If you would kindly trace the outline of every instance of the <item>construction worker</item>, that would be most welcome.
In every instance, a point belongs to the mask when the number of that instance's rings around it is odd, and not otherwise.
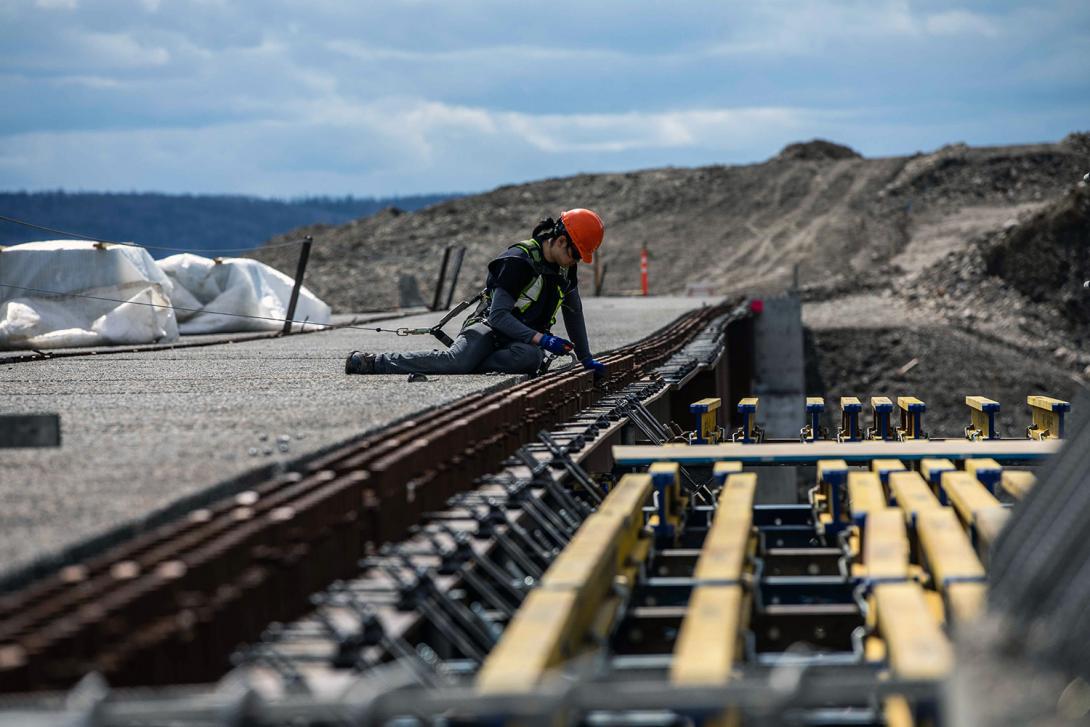
[[[597,376],[604,371],[604,366],[593,358],[590,350],[578,287],[577,265],[580,261],[590,263],[603,238],[604,226],[599,216],[588,209],[572,209],[562,213],[558,220],[545,219],[534,228],[531,239],[517,243],[489,263],[486,285],[476,309],[465,321],[459,334],[446,350],[375,354],[353,351],[346,360],[345,374],[459,374],[482,373],[535,374],[540,370],[546,352],[558,356],[574,352],[585,368],[594,369]],[[564,323],[571,341],[550,334],[558,312],[562,310]]]

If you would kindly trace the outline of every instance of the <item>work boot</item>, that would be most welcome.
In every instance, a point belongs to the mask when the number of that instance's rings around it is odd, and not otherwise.
[[[376,356],[373,354],[354,351],[349,354],[346,360],[345,369],[345,374],[374,374]]]

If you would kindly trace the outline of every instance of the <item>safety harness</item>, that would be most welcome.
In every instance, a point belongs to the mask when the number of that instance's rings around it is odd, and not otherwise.
[[[547,273],[544,268],[545,263],[541,243],[532,238],[510,246],[504,256],[514,257],[518,254],[510,251],[518,250],[525,254],[533,268],[534,276],[518,295],[514,309],[520,320],[525,320],[525,316],[540,301],[542,294],[545,290]],[[453,339],[441,329],[454,318],[473,305],[477,306],[473,313],[463,322],[461,329],[487,321],[492,302],[491,290],[486,287],[475,295],[460,302],[445,315],[440,321],[430,328],[400,328],[395,331],[400,336],[430,334],[449,348],[453,343]],[[563,286],[557,285],[557,303],[549,313],[549,325],[546,332],[556,323],[557,316],[565,297]],[[556,356],[546,355],[539,373],[543,373],[553,362]]]
[[[447,334],[442,329],[448,322],[468,308],[481,300],[487,291],[487,289],[470,298],[463,300],[453,308],[435,325],[429,328],[400,328],[396,330],[397,335],[401,336],[431,334],[448,347],[453,346],[453,339]]]
[[[516,251],[523,253],[530,263],[533,270],[533,277],[516,298],[514,309],[517,318],[525,322],[530,317],[536,322],[547,317],[549,321],[546,332],[556,323],[557,315],[564,301],[565,291],[562,285],[556,285],[557,300],[555,305],[551,311],[537,311],[531,316],[532,309],[538,304],[546,290],[547,277],[553,277],[545,269],[545,262],[541,242],[533,238],[512,245],[498,260],[508,257],[520,257]],[[487,287],[481,292],[477,310],[463,322],[462,329],[487,320],[492,302],[491,290]]]

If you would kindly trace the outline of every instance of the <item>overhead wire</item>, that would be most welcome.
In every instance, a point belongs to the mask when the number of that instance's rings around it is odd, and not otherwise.
[[[189,248],[182,248],[154,245],[148,245],[132,242],[125,242],[95,237],[49,227],[4,215],[0,215],[0,220],[27,227],[79,239],[100,243],[176,252],[203,252]],[[267,244],[251,247],[227,248],[218,248],[214,250],[204,252],[246,252],[292,246],[302,244],[303,240],[297,240],[289,242],[272,244]]]

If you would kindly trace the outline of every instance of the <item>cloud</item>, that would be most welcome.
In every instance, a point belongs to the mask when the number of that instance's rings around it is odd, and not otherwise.
[[[468,189],[573,171],[763,159],[790,141],[824,135],[864,150],[893,153],[936,147],[950,140],[1060,138],[1090,97],[1090,5],[1078,0],[968,4],[943,0],[794,0],[647,3],[552,1],[547,12],[524,4],[471,0],[456,3],[313,0],[305,5],[289,0],[97,0],[93,2],[18,0],[0,4],[0,95],[0,187],[245,191],[290,194],[313,191],[378,193]],[[1044,99],[1049,103],[1041,117],[1025,118]],[[578,17],[559,34],[555,18]]]
[[[781,132],[805,127],[804,119],[814,113],[806,110],[783,108],[744,108],[740,109],[704,109],[652,113],[634,112],[611,114],[534,115],[511,113],[499,114],[498,121],[536,149],[547,153],[588,152],[616,153],[644,149],[663,149],[699,146],[710,149],[730,148],[769,131]]]
[[[754,15],[749,22],[732,29],[728,38],[709,47],[708,52],[713,55],[744,56],[748,54],[758,54],[794,57],[811,55],[834,46],[837,53],[852,53],[843,43],[914,43],[932,36],[967,36],[996,37],[1001,33],[999,21],[979,13],[957,9],[933,13],[917,10],[905,0],[886,0],[879,2],[831,2],[823,0],[808,0],[788,6],[774,3],[756,5]]]
[[[229,123],[197,129],[159,129],[47,132],[35,132],[0,138],[0,178],[24,178],[39,186],[63,164],[69,175],[52,184],[72,188],[151,188],[163,191],[183,191],[194,188],[282,195],[299,193],[293,186],[306,179],[311,192],[385,194],[392,179],[406,185],[414,177],[431,178],[429,189],[477,189],[525,178],[581,160],[590,168],[618,167],[618,160],[632,152],[669,154],[683,149],[705,154],[743,153],[751,146],[777,145],[810,124],[813,113],[803,109],[713,109],[651,113],[541,115],[444,104],[432,101],[402,99],[359,105],[347,104],[304,113],[289,121]]]
[[[982,15],[962,10],[954,10],[926,16],[923,25],[927,32],[934,35],[945,35],[960,36],[977,35],[987,37],[995,37],[1001,34],[997,25],[993,20]]]
[[[327,40],[324,44],[328,49],[357,61],[375,62],[390,61],[414,63],[478,63],[487,62],[491,64],[570,61],[585,63],[613,62],[632,57],[637,54],[615,49],[591,49],[556,47],[542,45],[505,43],[491,46],[453,49],[395,48],[363,42],[357,39],[343,38]]]
[[[162,66],[171,60],[171,54],[166,48],[145,45],[129,35],[118,33],[86,33],[74,39],[88,57],[93,58],[100,67],[125,68],[145,68],[149,66]]]

